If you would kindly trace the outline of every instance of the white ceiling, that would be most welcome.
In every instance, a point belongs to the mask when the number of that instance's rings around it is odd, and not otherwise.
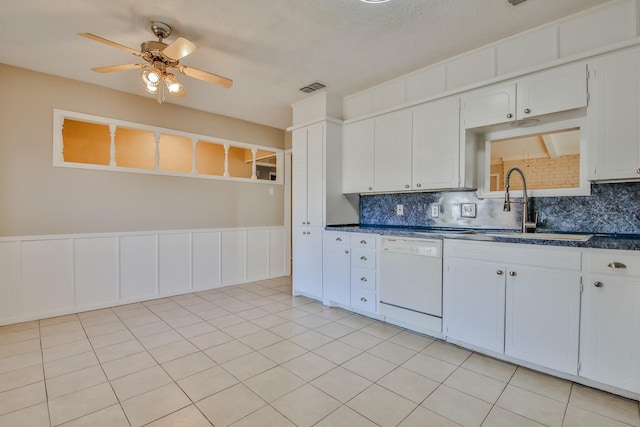
[[[102,75],[89,70],[94,67],[135,62],[137,58],[123,51],[76,36],[77,32],[89,32],[138,50],[141,42],[155,39],[148,27],[149,20],[161,20],[173,26],[174,32],[167,42],[182,34],[201,47],[181,63],[234,79],[234,88],[225,89],[181,76],[189,97],[168,101],[183,106],[243,119],[283,129],[292,124],[290,104],[308,96],[297,90],[314,81],[322,81],[330,92],[345,96],[464,52],[602,3],[608,0],[529,0],[515,7],[502,0],[394,0],[381,4],[367,4],[357,0],[19,0],[4,3],[0,17],[0,62],[145,96],[136,70]]]

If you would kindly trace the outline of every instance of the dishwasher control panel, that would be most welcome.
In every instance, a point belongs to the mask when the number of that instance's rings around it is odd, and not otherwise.
[[[390,252],[423,256],[440,257],[441,255],[442,241],[440,240],[403,239],[396,239],[382,238],[382,250]]]

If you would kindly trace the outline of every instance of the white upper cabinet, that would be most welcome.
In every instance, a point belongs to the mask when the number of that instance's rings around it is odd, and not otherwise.
[[[498,85],[472,92],[462,97],[462,116],[463,126],[467,129],[496,124],[585,107],[587,103],[587,74],[585,65],[573,65],[539,73],[512,83]]]
[[[589,161],[588,178],[592,180],[619,180],[640,179],[640,50],[635,49],[623,53],[607,56],[591,64],[592,74],[592,107],[589,113],[591,155]]]
[[[468,129],[492,124],[496,124],[511,121],[515,119],[516,104],[516,88],[515,84],[506,84],[482,89],[465,95],[462,99],[462,117],[464,128]]]
[[[372,118],[350,123],[345,126],[343,154],[343,184],[342,188],[344,193],[355,193],[445,189],[461,187],[461,150],[459,118],[459,98],[453,97],[425,103],[411,109],[405,109],[385,114]]]
[[[360,193],[374,190],[374,119],[368,119],[348,124],[344,128],[344,137],[342,167],[342,193]]]
[[[374,191],[399,191],[411,189],[411,155],[412,133],[412,113],[410,109],[398,111],[380,116],[375,119],[374,168]]]
[[[293,180],[292,184],[293,200],[293,224],[297,226],[309,225],[314,226],[323,226],[323,157],[323,138],[324,126],[322,122],[311,126],[294,130],[292,144],[294,153],[292,161]]]
[[[413,109],[413,127],[411,180],[413,189],[434,189],[455,188],[459,186],[460,160],[459,111],[459,98],[452,97],[423,104]]]

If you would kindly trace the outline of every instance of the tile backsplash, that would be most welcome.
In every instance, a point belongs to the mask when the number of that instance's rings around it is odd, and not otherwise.
[[[370,195],[361,195],[360,200],[360,224],[372,226],[432,227],[463,228],[520,229],[521,202],[519,197],[512,197],[512,212],[503,212],[504,199],[478,199],[475,191],[457,191],[453,192],[421,193],[401,193]],[[530,198],[530,207],[538,216],[538,231],[633,234],[640,234],[640,183],[617,183],[615,184],[593,184],[591,196],[538,197]],[[461,204],[476,204],[476,218],[462,218],[461,213]],[[439,216],[435,219],[431,215],[431,205],[437,205]],[[396,215],[396,207],[399,203],[403,205],[404,215]]]

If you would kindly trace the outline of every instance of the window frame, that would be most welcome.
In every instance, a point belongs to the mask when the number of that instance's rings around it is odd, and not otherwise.
[[[248,143],[239,141],[148,125],[59,109],[53,109],[53,166],[71,168],[159,175],[247,182],[274,185],[283,185],[284,166],[284,150],[272,147]],[[143,169],[128,167],[121,167],[114,164],[115,154],[114,150],[110,165],[102,165],[86,163],[70,162],[64,160],[64,154],[63,127],[65,119],[69,119],[84,122],[108,126],[111,134],[111,149],[115,150],[115,134],[118,127],[153,132],[157,135],[162,134],[187,138],[191,139],[194,145],[192,156],[192,172],[167,171],[159,169],[159,162],[162,151],[161,143],[157,144],[155,163],[155,169]],[[197,172],[196,147],[199,142],[217,144],[230,148],[235,147],[243,149],[249,149],[253,151],[252,177],[250,178],[206,174]],[[255,173],[256,169],[256,154],[259,150],[264,151],[274,152],[276,156],[276,180],[258,179]]]

